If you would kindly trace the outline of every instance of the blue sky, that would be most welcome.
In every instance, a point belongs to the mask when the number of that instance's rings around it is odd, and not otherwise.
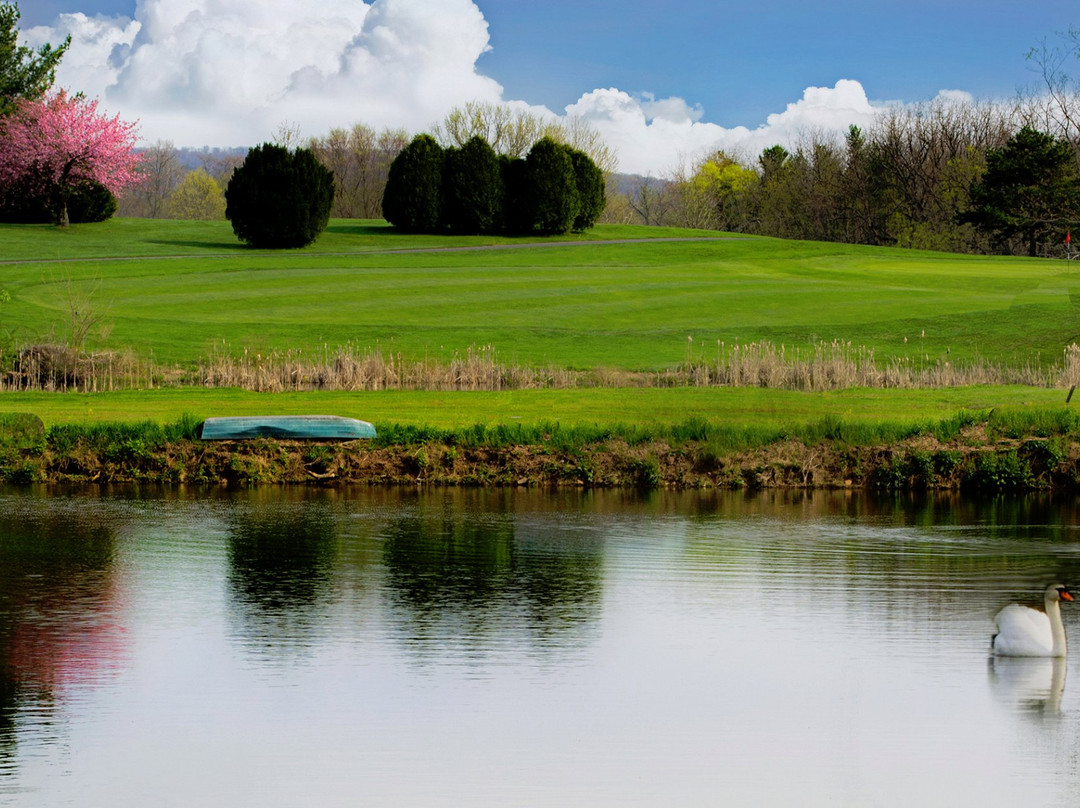
[[[448,80],[457,75],[463,92],[488,100],[518,101],[562,114],[573,104],[582,115],[627,115],[631,111],[624,94],[652,114],[651,102],[679,99],[691,124],[756,130],[794,104],[810,109],[806,88],[834,88],[843,80],[857,82],[867,103],[927,101],[943,90],[963,91],[978,99],[1004,99],[1038,82],[1025,55],[1030,48],[1080,22],[1080,6],[1075,1],[1037,0],[1028,3],[956,0],[886,2],[762,0],[754,3],[654,2],[603,0],[445,0],[378,0],[402,39],[438,37],[438,30],[414,19],[430,16],[459,39],[473,44],[436,53],[428,67],[437,72],[439,59],[453,63],[439,91],[449,101],[461,102]],[[110,15],[140,22],[140,40],[130,30],[122,47],[148,42],[147,27],[154,6],[202,11],[207,29],[219,24],[207,6],[229,5],[239,18],[278,6],[297,17],[365,7],[359,0],[299,3],[294,0],[236,0],[228,5],[200,0],[144,0],[139,19],[134,0],[22,0],[23,29],[44,25],[57,38],[74,24],[58,24],[58,14]],[[92,90],[163,131],[148,93],[109,84],[101,77]],[[212,44],[192,45],[190,53],[165,49],[165,43],[195,42],[195,34],[169,37],[159,29],[156,56],[204,72],[213,68]],[[274,109],[285,120],[317,128],[330,118],[312,111],[315,104],[300,98],[290,77],[288,92],[266,88],[266,98],[293,100]],[[352,96],[358,118],[389,126],[396,109],[393,100],[357,89]],[[191,82],[176,73],[158,96],[177,106],[181,88],[195,104]],[[822,103],[859,108],[863,102],[854,86],[844,84],[844,91],[817,100]],[[659,137],[646,142],[639,132],[627,140],[629,152],[654,149]],[[365,50],[364,71],[386,51],[375,45]],[[712,131],[699,127],[685,147],[699,147]],[[340,91],[329,92],[323,81],[318,94],[341,107]],[[435,94],[427,96],[429,123],[439,118]],[[399,125],[418,128],[420,98],[412,99],[418,116]],[[588,97],[593,90],[614,90],[620,96]],[[235,75],[236,64],[224,63],[222,77]],[[243,36],[234,25],[227,41],[235,44]],[[72,84],[80,77],[72,69],[61,78]],[[113,51],[107,60],[119,65],[121,51]],[[418,73],[415,82],[422,84],[432,73]],[[212,126],[207,137],[228,135]],[[88,75],[91,67],[81,63],[80,74]],[[260,106],[266,121],[274,114]],[[323,78],[334,68],[319,67]],[[250,86],[252,96],[265,88]]]

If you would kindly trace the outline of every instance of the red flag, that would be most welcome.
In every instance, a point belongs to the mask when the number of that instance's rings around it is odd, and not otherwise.
[[[1065,243],[1066,245],[1070,245],[1071,241],[1071,232],[1067,231],[1065,239]]]

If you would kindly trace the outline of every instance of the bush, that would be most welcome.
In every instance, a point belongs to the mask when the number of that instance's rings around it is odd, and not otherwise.
[[[485,139],[476,135],[461,147],[444,150],[430,135],[418,135],[392,162],[383,198],[383,215],[389,223],[406,232],[478,234],[497,232],[559,234],[593,227],[606,205],[604,175],[588,155],[545,137],[535,144],[525,160],[497,155]]]
[[[334,174],[319,162],[312,151],[300,148],[293,152],[270,143],[251,149],[244,162],[233,174],[226,191],[226,217],[230,219],[235,233],[239,239],[259,248],[299,248],[314,242],[328,224],[334,193]]]
[[[98,183],[87,181],[70,188],[67,204],[70,223],[93,223],[105,221],[114,215],[118,205],[116,197],[106,188]],[[0,207],[0,221],[16,223],[54,223],[57,219],[56,204],[45,195],[29,196],[12,193],[8,202]]]
[[[500,170],[503,187],[503,203],[502,226],[508,233],[525,233],[532,229],[532,224],[526,204],[527,188],[526,161],[522,158],[512,158],[503,155],[500,159]]]
[[[606,204],[605,181],[603,173],[591,158],[583,151],[567,148],[570,157],[575,177],[577,194],[579,199],[579,209],[573,224],[573,230],[579,232],[593,227],[605,209]]]
[[[503,197],[503,184],[498,157],[486,140],[479,136],[473,136],[462,148],[448,150],[445,154],[442,197],[443,219],[451,232],[463,234],[480,234],[493,232],[501,228]]]
[[[382,202],[383,217],[396,227],[407,232],[437,232],[442,221],[442,182],[445,153],[441,146],[430,135],[418,135],[398,155],[391,164]]]
[[[580,209],[580,205],[575,174],[572,161],[565,147],[546,136],[535,144],[526,158],[526,184],[527,196],[525,202],[531,227],[545,234],[562,234],[571,230]]]

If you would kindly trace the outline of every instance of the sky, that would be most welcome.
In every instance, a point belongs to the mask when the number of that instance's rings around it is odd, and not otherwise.
[[[142,142],[170,141],[177,146],[250,146],[273,138],[282,127],[298,129],[304,138],[360,123],[423,132],[453,108],[473,100],[506,103],[546,115],[582,117],[618,151],[620,171],[662,176],[717,149],[751,157],[774,143],[792,144],[807,131],[845,131],[850,124],[866,126],[888,105],[923,103],[938,98],[1002,101],[1038,87],[1040,79],[1026,56],[1031,49],[1080,24],[1080,6],[1073,0],[818,0],[695,1],[691,0],[186,0],[20,0],[22,38],[29,44],[58,43],[70,32],[74,41],[58,72],[58,85],[100,98],[104,110],[139,121]]]

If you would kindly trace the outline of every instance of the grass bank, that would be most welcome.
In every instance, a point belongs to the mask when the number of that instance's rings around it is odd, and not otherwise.
[[[371,442],[321,444],[270,440],[216,443],[196,440],[196,425],[211,412],[188,409],[173,418],[174,407],[223,403],[218,390],[183,399],[173,391],[105,396],[23,394],[20,403],[29,407],[37,400],[46,419],[13,411],[0,415],[0,478],[8,482],[138,482],[240,486],[267,483],[733,488],[792,487],[953,488],[985,490],[1074,489],[1080,480],[1080,413],[1044,398],[1042,389],[940,390],[935,402],[921,390],[899,402],[870,389],[831,396],[752,390],[702,390],[696,407],[685,407],[688,391],[608,391],[582,408],[584,397],[557,390],[507,396],[501,403],[485,393],[447,396],[440,411],[428,396],[358,396],[337,412],[373,420],[380,436]],[[262,397],[234,390],[230,414],[312,412],[310,395]],[[127,404],[141,405],[143,418],[133,418]],[[127,421],[114,418],[117,405],[129,415]],[[411,419],[402,417],[408,406],[419,407]],[[579,407],[558,409],[560,398]],[[384,416],[389,406],[398,417]]]

